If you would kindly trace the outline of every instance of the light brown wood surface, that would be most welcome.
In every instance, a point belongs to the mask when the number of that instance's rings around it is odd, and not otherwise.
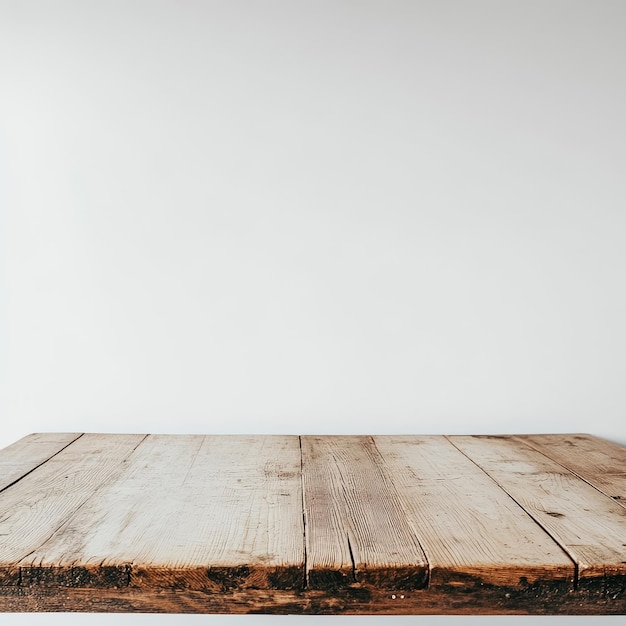
[[[98,581],[133,566],[135,585],[149,586],[223,589],[228,587],[293,588],[302,585],[303,530],[299,437],[262,436],[233,436],[149,435],[124,463],[76,513],[63,529],[50,537],[19,563],[28,575],[42,577],[42,569],[67,570],[81,568],[81,573]]]
[[[57,433],[47,434],[35,433],[25,437],[4,449],[0,455],[0,492],[47,461],[81,436],[81,433]]]
[[[399,501],[393,481],[384,471],[379,453],[370,437],[346,436],[325,437],[303,436],[302,441],[302,462],[305,498],[304,507],[307,532],[307,578],[310,586],[325,588],[357,581],[366,581],[389,587],[410,586],[419,588],[426,585],[428,576],[427,561],[416,534],[410,525]]]
[[[470,576],[484,583],[517,586],[522,578],[533,584],[538,580],[574,580],[575,572],[574,564],[561,547],[485,473],[442,436],[375,436],[373,440],[384,462],[384,471],[392,480],[399,500],[427,555],[431,570],[430,586],[455,582],[462,585]]]
[[[123,467],[123,462],[143,439],[143,435],[115,435],[109,436],[83,435],[0,494],[0,504],[2,511],[0,522],[0,583],[18,582],[21,577],[20,563],[53,535],[60,532],[69,521],[106,481],[114,480]]]
[[[626,449],[614,443],[584,434],[558,435],[549,435],[519,435],[516,439],[524,442],[566,467],[575,474],[604,493],[626,507]]]
[[[626,510],[610,498],[579,478],[560,464],[514,438],[478,437],[451,437],[452,442],[475,463],[486,472],[543,528],[564,548],[577,565],[579,579],[610,575],[626,575]]]
[[[446,436],[267,436],[63,434],[33,434],[0,451],[0,611],[123,611],[201,613],[494,614],[626,614],[626,508],[623,503],[626,449],[589,435]]]

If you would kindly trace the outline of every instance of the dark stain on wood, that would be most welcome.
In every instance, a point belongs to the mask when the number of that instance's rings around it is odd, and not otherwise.
[[[286,567],[282,568],[278,568],[268,571],[267,577],[269,589],[270,588],[285,590],[299,590],[303,589],[304,583],[304,570],[300,567]]]
[[[356,579],[358,582],[383,589],[410,590],[424,589],[428,585],[429,575],[428,569],[422,567],[416,568],[395,566],[394,568],[382,568],[357,570],[356,575]]]
[[[314,569],[308,571],[308,587],[315,589],[335,592],[339,590],[344,589],[355,582],[354,577],[352,572],[348,573],[340,571],[328,569]]]
[[[217,584],[222,592],[226,592],[238,588],[244,587],[246,579],[250,576],[250,568],[246,566],[229,568],[222,567],[208,568],[206,575],[209,580]]]
[[[21,568],[21,586],[35,586],[113,588],[127,587],[130,583],[131,565],[111,566],[105,565],[92,567],[76,566],[68,568],[62,567],[40,567],[34,566]]]

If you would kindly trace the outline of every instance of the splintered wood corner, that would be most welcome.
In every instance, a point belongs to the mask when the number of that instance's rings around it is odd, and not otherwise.
[[[316,436],[158,435],[54,433],[29,435],[0,452],[0,611],[80,611],[103,612],[379,614],[626,614],[626,448],[589,435],[451,436]]]

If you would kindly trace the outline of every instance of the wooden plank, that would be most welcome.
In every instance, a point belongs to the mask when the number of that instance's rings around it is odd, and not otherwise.
[[[7,488],[27,474],[31,472],[80,437],[82,433],[34,433],[26,436],[0,451],[0,491]]]
[[[516,437],[556,461],[607,495],[626,507],[626,448],[606,440],[586,434],[549,434],[547,435],[525,435]]]
[[[626,594],[622,588],[608,593],[591,593],[584,589],[558,595],[533,586],[513,589],[505,594],[497,587],[483,585],[473,593],[460,586],[410,590],[400,594],[374,587],[365,588],[359,584],[332,590],[293,590],[233,589],[218,593],[182,588],[164,588],[160,589],[140,587],[105,588],[47,587],[0,587],[0,611],[8,612],[59,611],[127,613],[131,612],[152,613],[237,614],[386,615],[621,615],[626,614]],[[223,620],[227,625],[231,620]]]
[[[564,547],[577,564],[579,580],[601,577],[623,577],[626,573],[626,510],[611,499],[573,474],[562,466],[514,437],[468,436],[450,436],[451,442],[487,473]]]
[[[549,535],[492,480],[443,436],[374,436],[373,440],[384,462],[384,467],[394,484],[400,501],[427,555],[431,570],[429,586],[457,584],[465,586],[483,584],[512,587],[550,581],[568,581],[571,590],[575,575],[574,563]]]
[[[76,513],[103,483],[110,481],[123,466],[123,462],[143,439],[143,435],[113,435],[85,434],[11,487],[0,493],[0,535],[4,539],[0,543],[0,584],[18,584],[20,580],[20,569],[16,564],[34,551],[52,535],[58,532],[72,515]]]
[[[127,462],[125,470],[84,505],[63,529],[39,547],[20,565],[32,567],[37,565],[36,571],[24,570],[24,579],[33,583],[58,584],[63,571],[65,584],[111,586],[120,585],[112,574],[127,571],[131,586],[192,588],[221,592],[233,588],[301,588],[304,582],[304,544],[299,441],[297,436],[228,436],[150,435]],[[49,582],[42,579],[42,570],[52,572]]]
[[[388,588],[420,588],[427,584],[428,566],[423,550],[400,505],[394,485],[383,470],[379,454],[370,436],[302,436],[301,441],[306,533],[307,579],[310,587],[332,589],[355,581]]]

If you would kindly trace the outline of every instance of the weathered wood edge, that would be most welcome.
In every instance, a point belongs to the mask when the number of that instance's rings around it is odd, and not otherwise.
[[[465,587],[445,586],[430,590],[383,590],[356,583],[332,593],[314,590],[299,591],[254,589],[213,592],[186,589],[92,588],[0,587],[0,612],[59,612],[238,614],[418,615],[626,615],[626,594],[624,580],[609,581],[602,579],[595,585],[576,591],[563,584],[537,584],[514,589],[486,585],[479,581],[469,581]]]
[[[103,589],[119,589],[129,587],[148,590],[173,589],[198,590],[207,593],[222,593],[237,590],[256,589],[301,591],[304,587],[304,571],[302,566],[286,566],[234,565],[230,567],[193,567],[179,568],[133,565],[129,563],[112,565],[88,565],[78,564],[71,567],[46,566],[6,567],[0,569],[0,585],[5,588],[24,589],[53,589],[88,588],[99,591]]]

